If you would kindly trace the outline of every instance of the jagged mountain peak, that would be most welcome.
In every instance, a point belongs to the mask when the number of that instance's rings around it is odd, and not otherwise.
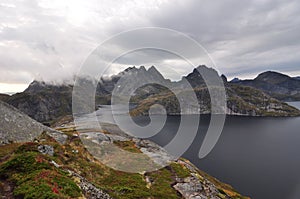
[[[126,68],[124,71],[121,72],[128,72],[133,71],[138,69],[134,66]]]
[[[129,67],[124,70],[125,71],[120,72],[117,76],[113,75],[112,77],[120,77],[124,75],[133,75],[148,76],[154,78],[158,78],[159,80],[164,79],[163,75],[157,70],[155,66],[152,66],[148,69],[145,68],[145,66],[139,66],[141,67],[132,66],[134,67]]]
[[[197,69],[213,69],[209,67],[208,67],[205,65],[200,65],[195,68]]]
[[[34,80],[34,81],[30,83],[28,87],[26,88],[24,92],[29,93],[39,91],[45,88],[46,84],[44,81],[42,81]]]
[[[146,68],[143,66],[138,67],[134,66],[130,67],[127,68],[123,71],[120,73],[124,72],[129,72],[142,71],[146,71]]]
[[[227,83],[228,81],[227,77],[223,74],[222,73],[221,77],[224,83]]]
[[[207,76],[214,75],[218,75],[218,73],[215,69],[207,67],[206,65],[199,65],[198,67],[194,68],[193,72],[182,78],[188,80],[192,87],[197,87],[206,85],[206,84],[203,78],[203,75],[207,77]],[[223,80],[224,82],[225,78],[227,82],[227,78],[225,76],[220,78],[224,79]]]
[[[153,73],[160,73],[156,68],[155,66],[151,66],[147,71]]]
[[[234,78],[229,82],[234,83],[236,83],[242,80],[236,77]]]
[[[154,76],[155,76],[160,79],[165,79],[161,73],[159,72],[155,66],[152,66],[147,70],[148,72],[149,73]]]
[[[205,65],[199,65],[198,67],[194,68],[193,72],[187,75],[187,77],[190,76],[194,75],[201,76],[200,74],[209,72],[210,73],[215,73],[219,74],[218,73],[215,69],[208,67]]]
[[[65,90],[65,91],[70,89],[72,84],[73,83],[67,82],[59,82],[61,83],[53,82],[48,82],[36,80],[33,81],[33,82],[29,84],[29,86],[25,89],[24,93],[35,93],[44,91],[49,90],[53,91],[54,90],[58,91],[58,90],[62,91]]]

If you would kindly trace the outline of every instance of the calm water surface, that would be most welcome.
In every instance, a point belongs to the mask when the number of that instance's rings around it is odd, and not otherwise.
[[[202,159],[198,159],[198,152],[210,121],[209,116],[201,116],[201,119],[197,136],[193,143],[183,156],[188,159],[198,167],[218,179],[231,185],[241,193],[255,199],[300,199],[300,117],[287,118],[255,117],[228,116],[221,136],[216,146],[208,156]],[[169,116],[165,126],[160,133],[150,139],[164,147],[173,138],[177,131],[180,120],[180,116]],[[146,117],[140,117],[135,119],[138,124],[146,125],[150,120]],[[295,102],[290,104],[300,108],[300,102]],[[188,127],[185,135],[189,135]],[[195,117],[193,116],[183,116],[186,117]]]

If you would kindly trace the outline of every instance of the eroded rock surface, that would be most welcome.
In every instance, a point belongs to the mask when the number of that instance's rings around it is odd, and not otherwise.
[[[0,144],[7,144],[13,142],[24,142],[33,141],[37,137],[44,132],[51,136],[55,139],[60,143],[64,143],[67,137],[67,136],[60,132],[52,129],[43,125],[36,121],[31,118],[17,109],[9,105],[4,102],[0,101]]]

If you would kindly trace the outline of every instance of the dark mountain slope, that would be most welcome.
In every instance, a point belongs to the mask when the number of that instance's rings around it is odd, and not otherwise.
[[[143,95],[138,91],[133,98],[133,100],[138,102],[138,106],[130,113],[133,115],[147,115],[150,107],[155,104],[160,104],[164,106],[168,114],[173,115],[180,114],[179,100],[184,106],[182,107],[190,107],[181,113],[182,114],[196,114],[200,113],[205,114],[209,114],[211,109],[210,104],[210,97],[204,80],[198,70],[194,68],[193,72],[184,77],[191,85],[194,90],[189,90],[182,85],[183,80],[173,83],[172,86],[180,88],[181,94],[181,99],[176,99],[175,95],[169,90],[158,90],[150,95],[149,96]],[[260,90],[250,86],[246,86],[235,83],[228,83],[226,78],[223,74],[221,77],[224,83],[227,95],[227,114],[257,116],[296,116],[300,115],[300,111],[295,108],[272,97]],[[269,72],[258,77],[256,81],[268,81],[273,84],[285,85],[287,79],[289,80],[288,76],[278,74],[275,79],[271,78]],[[200,105],[200,112],[196,107],[188,106],[192,103],[190,97],[192,92],[195,92]],[[199,66],[198,69],[204,71],[206,74],[219,75],[214,69],[203,66]]]
[[[72,108],[71,110],[72,96],[72,87],[63,85],[59,86],[45,84],[44,82],[38,82],[34,81],[24,92],[15,94],[9,98],[4,101],[12,105],[36,120],[44,123],[48,123],[60,116],[71,114]]]
[[[0,92],[0,99],[1,101],[5,101],[9,99],[10,96],[6,94],[1,94]]]
[[[227,90],[228,98],[228,114],[259,115],[282,115],[291,116],[298,115],[297,111],[285,104],[272,98],[288,100],[297,100],[300,95],[299,80],[290,77],[279,73],[271,72],[261,73],[255,80],[236,81],[228,83],[227,78],[223,75],[221,77]],[[96,105],[103,104],[111,104],[111,94],[114,89],[118,95],[128,95],[137,84],[140,88],[135,90],[135,94],[131,99],[131,101],[138,104],[142,104],[144,99],[151,99],[157,95],[161,95],[160,99],[165,100],[167,96],[172,96],[167,88],[175,88],[183,91],[189,89],[183,82],[187,80],[196,91],[197,95],[202,96],[199,100],[201,106],[204,113],[209,113],[210,109],[210,99],[207,90],[205,90],[205,84],[204,80],[196,68],[179,82],[173,82],[166,80],[156,68],[153,66],[147,70],[144,66],[139,68],[131,67],[116,75],[106,78],[101,78],[97,85],[95,98]],[[72,114],[72,95],[73,85],[67,84],[61,84],[55,85],[43,82],[33,81],[24,92],[10,96],[2,96],[2,100],[12,105],[36,120],[47,124],[51,123],[63,116]],[[87,78],[80,78],[81,84],[83,90],[90,85],[95,85],[97,81]],[[207,74],[218,75],[216,71],[203,65],[197,68]],[[176,112],[176,101],[169,99],[163,103],[169,102],[174,104],[169,104],[170,112]],[[85,98],[93,100],[93,97],[89,94],[82,96],[76,96],[74,97]],[[149,84],[142,86],[145,83],[154,81],[160,84]],[[116,84],[124,86],[115,89]],[[257,89],[246,88],[243,86],[250,86]],[[95,107],[90,107],[90,111],[95,110]],[[191,111],[187,111],[195,114],[195,110]],[[184,103],[190,103],[186,99]],[[86,107],[86,104],[81,105]]]
[[[259,89],[265,92],[271,96],[277,99],[285,101],[300,101],[300,80],[291,77],[277,72],[270,71],[259,74],[255,79],[251,80],[242,80],[235,82],[231,82],[239,85],[250,86]]]

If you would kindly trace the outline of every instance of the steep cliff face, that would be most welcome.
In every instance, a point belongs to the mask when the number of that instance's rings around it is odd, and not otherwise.
[[[72,86],[61,86],[47,85],[43,83],[33,82],[28,88],[28,89],[21,93],[18,93],[5,100],[8,103],[12,105],[28,115],[36,120],[40,122],[47,123],[63,115],[71,114],[72,108],[71,110],[72,98]]]
[[[227,100],[228,114],[239,115],[262,116],[299,116],[300,112],[299,110],[266,94],[260,90],[251,87],[245,86],[233,85],[229,85],[226,90],[227,90],[228,102]]]
[[[285,101],[299,101],[300,99],[300,80],[297,78],[293,78],[289,76],[276,72],[271,71],[267,71],[258,75],[255,79],[251,80],[243,80],[232,82],[239,85],[241,85],[250,86],[261,90],[265,92],[271,96],[277,99]]]
[[[210,96],[204,80],[199,72],[200,69],[207,74],[218,75],[214,69],[208,68],[205,66],[200,66],[184,78],[188,81],[193,88],[193,90],[189,90],[182,85],[182,81],[172,83],[171,86],[179,91],[179,99],[169,90],[167,88],[159,90],[158,89],[150,95],[144,95],[140,92],[136,92],[136,95],[132,98],[133,102],[137,102],[138,106],[130,112],[133,115],[147,115],[150,107],[155,104],[159,104],[164,106],[168,114],[172,115],[185,114],[209,114],[211,111],[211,105]],[[226,78],[223,74],[221,77],[224,83],[227,95],[227,108],[226,113],[233,115],[264,116],[300,116],[300,111],[272,97],[260,90],[249,86],[245,86],[234,83],[228,83]],[[263,75],[258,78],[275,83],[284,82],[287,78],[280,76],[272,80],[270,79],[269,75]],[[192,93],[196,94],[200,107],[192,107]],[[180,104],[186,108],[181,111]],[[163,113],[158,110],[157,114]]]
[[[47,125],[54,121],[63,116],[72,114],[72,98],[73,84],[57,84],[47,83],[40,81],[33,81],[24,92],[15,94],[9,97],[3,98],[3,102],[4,101],[13,106],[17,108],[28,115],[32,118]],[[99,84],[95,98],[97,103],[109,104],[109,92],[107,91]],[[83,90],[86,85],[93,85],[97,82],[89,78],[82,78],[77,81],[81,81]],[[78,96],[81,97],[91,97],[89,94],[84,96]],[[95,110],[95,107],[92,108]]]
[[[285,103],[275,99],[271,97],[259,90],[250,87],[235,85],[231,85],[226,87],[227,99],[227,107],[226,114],[233,115],[258,116],[300,116],[300,111],[293,107],[292,107]],[[165,107],[166,111],[169,115],[190,114],[211,114],[211,105],[210,96],[207,87],[199,87],[192,90],[188,90],[182,91],[182,97],[178,99],[176,97],[172,92],[165,92],[162,94],[156,94],[139,101],[138,105],[131,111],[132,116],[144,115],[148,115],[148,112],[151,106],[155,104],[159,104]],[[191,106],[191,98],[189,93],[195,93],[197,97],[200,106],[200,110],[196,107]],[[189,107],[187,109],[180,110],[180,103],[185,107]],[[162,112],[156,112],[156,114],[160,114]]]

